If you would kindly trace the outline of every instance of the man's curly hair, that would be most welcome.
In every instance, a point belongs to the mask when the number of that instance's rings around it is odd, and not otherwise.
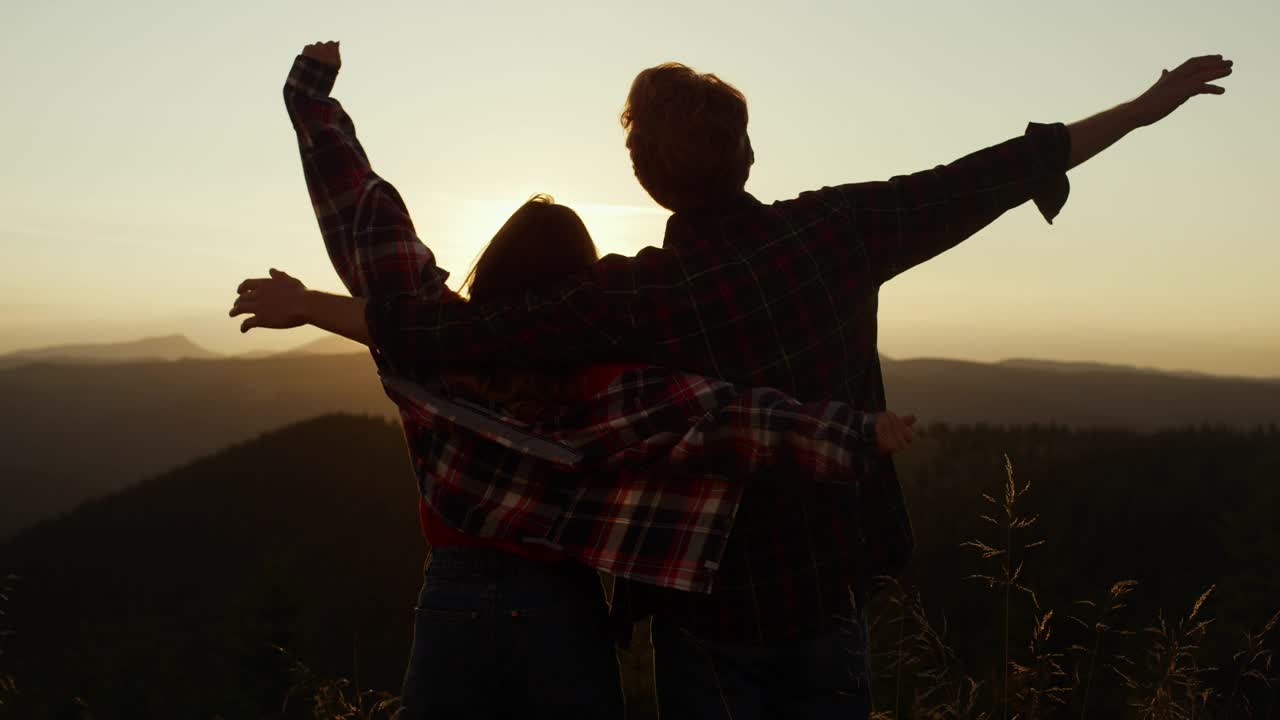
[[[700,73],[680,63],[666,63],[642,71],[633,82],[620,118],[637,179],[656,202],[673,211],[693,210],[732,196],[743,190],[754,157],[747,132],[748,115],[746,99],[742,93],[713,74]]]

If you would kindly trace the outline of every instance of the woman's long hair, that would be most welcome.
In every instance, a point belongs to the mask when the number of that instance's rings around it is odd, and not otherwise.
[[[515,211],[493,237],[474,263],[463,284],[465,292],[472,301],[485,302],[519,297],[527,292],[546,289],[590,268],[598,258],[598,252],[583,222],[572,209],[555,203],[554,198],[545,194],[537,194]]]
[[[515,211],[494,236],[478,257],[464,281],[463,287],[471,302],[487,302],[518,298],[527,292],[547,289],[589,269],[598,258],[598,252],[585,226],[577,214],[566,206],[556,204],[550,195],[537,194]],[[446,373],[443,377],[451,391],[501,407],[506,413],[530,422],[565,410],[580,394],[572,374],[557,376],[537,373],[483,372]]]

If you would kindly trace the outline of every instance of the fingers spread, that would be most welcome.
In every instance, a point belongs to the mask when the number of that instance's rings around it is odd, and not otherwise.
[[[891,453],[896,450],[895,443],[895,436],[893,425],[895,417],[892,413],[886,412],[882,412],[877,416],[875,429],[876,441],[879,450],[883,453]]]
[[[1222,55],[1217,54],[1215,55],[1209,55],[1193,57],[1187,60],[1180,65],[1178,69],[1195,70],[1214,63],[1221,62],[1223,59]]]
[[[1230,68],[1233,63],[1219,55],[1215,56],[1206,56],[1199,58],[1195,58],[1189,61],[1182,66],[1185,70],[1186,74],[1192,75],[1204,72],[1215,72]]]
[[[893,424],[892,425],[894,450],[899,450],[904,447],[909,440],[908,437],[909,430],[899,417],[895,415]]]
[[[1223,78],[1231,75],[1233,71],[1233,67],[1230,61],[1213,65],[1202,69],[1190,76],[1192,80],[1198,82],[1205,82]]]
[[[264,283],[268,282],[268,278],[252,278],[244,280],[238,287],[236,292],[239,294],[244,294],[247,292],[260,289]]]

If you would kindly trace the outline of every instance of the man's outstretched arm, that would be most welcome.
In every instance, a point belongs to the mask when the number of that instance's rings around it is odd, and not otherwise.
[[[870,182],[822,189],[811,196],[849,218],[852,241],[864,244],[874,278],[881,283],[947,250],[989,225],[1005,212],[1031,199],[1050,223],[1065,204],[1069,190],[1065,173],[1100,153],[1133,130],[1159,121],[1197,94],[1221,94],[1224,89],[1210,83],[1231,73],[1232,63],[1217,55],[1190,59],[1172,71],[1165,71],[1156,83],[1136,99],[1073,124],[1030,125],[1025,135],[971,154],[947,165],[881,182]]]
[[[1205,78],[1231,72],[1228,61],[1197,59],[1169,74],[1133,103],[1073,125],[1032,125],[1025,135],[931,170],[882,182],[843,186],[809,194],[810,199],[850,219],[850,234],[827,233],[826,242],[862,242],[866,267],[849,268],[849,272],[870,272],[881,282],[942,252],[985,227],[1008,210],[1032,199],[1050,221],[1065,203],[1069,189],[1065,173],[1136,127],[1158,121],[1194,94],[1213,93]],[[653,323],[636,308],[662,312],[655,285],[636,283],[638,276],[660,277],[672,298],[688,288],[677,283],[689,281],[661,250],[633,258],[607,258],[594,268],[591,277],[555,292],[505,305],[448,307],[399,298],[368,303],[367,326],[374,345],[409,367],[457,367],[498,361],[519,367],[544,367],[620,357],[646,360],[655,340],[645,335]],[[852,256],[843,246],[836,255]],[[805,251],[819,250],[810,243]]]
[[[1166,117],[1193,96],[1203,94],[1222,95],[1226,89],[1212,82],[1231,75],[1233,63],[1218,54],[1190,59],[1172,71],[1164,70],[1155,84],[1138,98],[1070,125],[1071,150],[1068,162],[1068,168],[1074,168],[1106,149],[1133,130],[1153,124]]]

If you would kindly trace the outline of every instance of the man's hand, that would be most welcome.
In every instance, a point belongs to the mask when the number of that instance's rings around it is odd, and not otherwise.
[[[909,415],[901,417],[890,411],[886,411],[878,414],[875,427],[877,448],[883,454],[890,454],[895,453],[907,447],[915,437],[914,426],[917,418],[913,415]]]
[[[307,289],[301,281],[275,269],[270,269],[270,278],[247,279],[241,283],[237,290],[239,296],[230,311],[232,317],[243,314],[252,314],[241,325],[241,333],[255,327],[278,329],[294,328],[307,323],[305,302]]]
[[[303,49],[301,53],[304,57],[311,58],[337,69],[341,68],[341,61],[338,41],[330,41],[328,42],[319,42],[307,45]]]
[[[1068,168],[1076,167],[1109,147],[1134,129],[1152,124],[1167,116],[1193,96],[1201,94],[1222,94],[1226,90],[1210,82],[1231,75],[1233,62],[1218,55],[1191,58],[1172,71],[1165,70],[1158,81],[1138,98],[1070,125],[1068,129],[1071,139]]]
[[[1189,59],[1171,71],[1165,69],[1154,85],[1131,103],[1137,126],[1151,125],[1167,116],[1193,96],[1201,94],[1222,95],[1226,89],[1211,82],[1231,75],[1233,62],[1220,55],[1211,55]]]

